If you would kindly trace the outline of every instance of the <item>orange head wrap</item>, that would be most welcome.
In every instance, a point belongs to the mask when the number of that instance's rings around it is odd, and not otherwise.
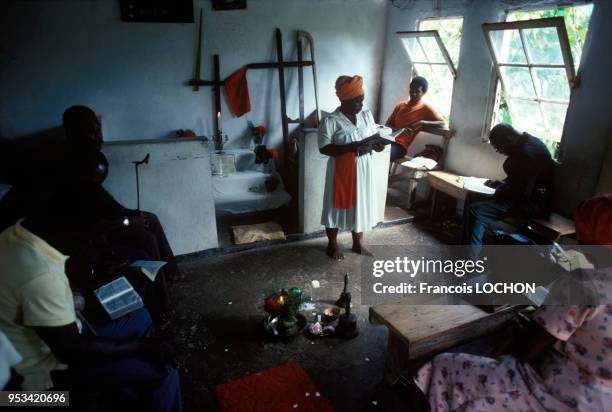
[[[335,85],[336,93],[340,101],[347,101],[359,96],[364,95],[363,84],[363,80],[361,76],[340,76],[336,81]]]
[[[583,244],[600,245],[612,245],[612,193],[588,199],[580,204],[577,208],[575,214],[575,224],[578,238]]]

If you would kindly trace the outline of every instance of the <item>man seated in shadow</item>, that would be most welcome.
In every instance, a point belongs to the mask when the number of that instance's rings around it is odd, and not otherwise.
[[[496,189],[493,196],[484,200],[474,201],[476,197],[470,194],[465,204],[463,228],[463,243],[470,246],[470,257],[477,260],[480,256],[485,229],[492,222],[501,220],[509,216],[524,218],[544,217],[549,215],[551,206],[554,176],[554,163],[548,150],[541,140],[527,133],[520,133],[511,126],[506,124],[498,124],[491,130],[489,138],[491,144],[497,152],[507,157],[503,164],[503,168],[507,176],[503,181],[488,181],[487,185]]]
[[[0,201],[0,231],[14,224],[18,219],[36,212],[45,205],[52,193],[51,189],[56,181],[65,181],[73,179],[74,170],[68,170],[65,166],[84,162],[80,158],[89,156],[89,151],[94,150],[99,152],[103,143],[100,123],[93,110],[84,106],[72,106],[63,113],[63,125],[65,136],[61,159],[51,162],[54,166],[46,166],[44,172],[15,183],[8,193]],[[144,250],[150,259],[167,261],[166,265],[160,274],[163,278],[164,273],[174,280],[183,278],[161,224],[155,214],[128,209],[116,201],[99,183],[88,192],[86,204],[95,205],[95,213],[114,224],[117,229],[109,232],[108,237],[115,247],[127,246]],[[22,162],[27,162],[31,159],[21,159]],[[118,223],[129,222],[127,226]],[[104,165],[108,169],[108,162]]]
[[[67,258],[64,245],[69,238],[79,239],[83,232],[91,229],[90,223],[75,219],[74,205],[56,195],[38,214],[20,220],[0,234],[0,327],[19,352],[23,359],[14,369],[23,377],[22,390],[44,390],[52,388],[60,390],[104,392],[118,405],[133,404],[134,410],[153,411],[182,411],[182,404],[178,374],[169,364],[172,348],[155,338],[151,318],[146,309],[139,309],[115,320],[84,325],[80,331],[72,291],[65,273]]]
[[[173,253],[162,226],[156,215],[150,212],[128,209],[116,201],[102,186],[98,185],[95,191],[90,192],[89,204],[96,204],[97,212],[100,216],[115,223],[124,222],[129,224],[125,225],[116,224],[116,229],[108,232],[108,238],[112,244],[135,246],[145,250],[152,260],[162,260],[168,262],[163,271],[173,280],[177,280],[183,277],[178,267]],[[63,113],[63,125],[66,135],[65,148],[67,163],[76,163],[80,157],[87,155],[89,150],[100,151],[103,143],[103,137],[101,131],[101,125],[94,111],[85,106],[72,106]]]
[[[153,318],[155,325],[163,327],[168,323],[170,317],[169,294],[165,278],[160,272],[155,278],[153,283],[143,274],[124,267],[136,260],[149,260],[154,256],[158,258],[158,248],[150,236],[140,234],[144,241],[137,238],[131,243],[113,243],[108,237],[119,230],[125,230],[125,222],[120,221],[113,215],[107,215],[107,208],[113,208],[114,199],[101,193],[101,185],[107,175],[108,163],[103,153],[93,148],[83,149],[78,157],[72,157],[65,164],[65,175],[62,181],[55,184],[53,196],[71,205],[73,219],[87,223],[77,236],[66,236],[63,247],[71,257],[68,262],[66,272],[72,287],[77,289],[87,299],[93,298],[93,290],[100,286],[100,280],[108,282],[117,277],[117,272],[125,274],[143,299]],[[101,313],[95,311],[91,315],[97,318]]]

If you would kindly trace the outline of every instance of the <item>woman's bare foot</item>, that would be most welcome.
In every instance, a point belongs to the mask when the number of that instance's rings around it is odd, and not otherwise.
[[[337,244],[331,244],[331,243],[327,245],[326,254],[331,258],[337,260],[341,260],[345,259],[343,254],[340,250]]]
[[[352,249],[353,252],[366,256],[373,256],[373,254],[362,245],[358,244],[353,244]]]
[[[373,254],[366,249],[363,245],[363,232],[352,232],[352,238],[353,242],[352,251],[359,254],[366,256],[373,256]]]

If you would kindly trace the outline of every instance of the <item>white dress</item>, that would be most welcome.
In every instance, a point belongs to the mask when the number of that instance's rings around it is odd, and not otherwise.
[[[321,224],[328,228],[337,228],[341,230],[350,230],[356,232],[363,232],[369,230],[377,224],[378,206],[374,188],[373,160],[371,153],[356,157],[356,205],[351,209],[339,209],[333,207],[334,197],[334,182],[335,158],[330,156],[327,164],[326,179]],[[377,127],[370,110],[364,110],[356,115],[356,126],[338,109],[323,119],[319,128],[318,141],[319,149],[331,144],[344,145],[361,140],[377,133]]]

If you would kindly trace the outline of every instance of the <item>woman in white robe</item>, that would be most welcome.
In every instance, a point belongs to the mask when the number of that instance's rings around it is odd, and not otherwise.
[[[363,232],[377,225],[378,207],[374,190],[373,161],[370,147],[364,144],[363,139],[376,135],[377,127],[370,110],[362,110],[364,97],[363,81],[360,76],[340,76],[336,82],[336,92],[341,102],[340,107],[323,119],[319,128],[318,144],[321,153],[329,156],[327,167],[326,182],[321,223],[325,226],[328,239],[327,255],[335,259],[344,258],[337,243],[337,230],[351,230],[353,241],[352,250],[357,253],[368,254],[362,244]],[[381,145],[376,145],[372,148],[380,152],[385,148]]]

